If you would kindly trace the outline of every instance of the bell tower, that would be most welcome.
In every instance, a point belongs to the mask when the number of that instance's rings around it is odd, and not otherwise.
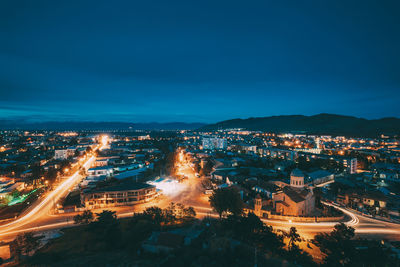
[[[258,194],[255,199],[254,202],[254,214],[258,216],[258,217],[262,217],[262,199],[260,195]]]

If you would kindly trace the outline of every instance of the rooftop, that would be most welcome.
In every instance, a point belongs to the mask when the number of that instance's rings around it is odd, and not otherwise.
[[[294,169],[291,173],[291,176],[300,177],[304,177],[304,173],[299,169],[298,168]]]
[[[149,184],[143,183],[139,183],[129,180],[114,184],[115,185],[108,186],[101,188],[95,188],[92,190],[86,192],[89,193],[93,193],[110,192],[127,191],[131,191],[143,189],[148,188],[154,188],[155,186]]]

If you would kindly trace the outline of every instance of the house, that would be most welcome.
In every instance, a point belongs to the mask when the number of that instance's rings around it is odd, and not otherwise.
[[[226,180],[238,174],[238,173],[235,168],[220,168],[222,169],[218,169],[211,173],[212,180],[213,179],[218,180],[224,182],[226,182]]]
[[[375,207],[378,209],[386,208],[387,203],[387,199],[385,195],[382,192],[378,191],[367,191],[369,192],[365,192],[362,196],[362,204],[363,202],[364,206]]]
[[[267,197],[272,199],[273,193],[274,195],[276,191],[277,192],[279,187],[276,185],[275,184],[261,181],[260,180],[257,184],[252,187],[252,190]]]
[[[338,195],[336,201],[340,204],[354,208],[359,209],[367,208],[371,208],[375,207],[376,210],[382,209],[386,208],[387,204],[387,197],[381,192],[377,190],[364,191],[361,189],[350,189]]]

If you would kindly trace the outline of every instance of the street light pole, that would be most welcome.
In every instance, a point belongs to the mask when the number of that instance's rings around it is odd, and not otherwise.
[[[255,261],[254,267],[257,267],[257,247],[255,247],[255,251],[254,255],[255,259],[254,257],[254,263]]]

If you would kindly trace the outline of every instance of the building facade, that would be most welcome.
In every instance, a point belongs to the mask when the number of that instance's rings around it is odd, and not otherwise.
[[[202,145],[203,149],[208,150],[225,150],[227,147],[227,140],[223,138],[211,137],[203,137],[202,141]]]
[[[312,187],[306,186],[304,183],[304,174],[300,170],[296,169],[291,173],[290,181],[290,185],[283,187],[281,191],[278,192],[273,195],[273,200],[274,210],[276,214],[288,216],[313,216],[315,209],[315,197],[313,193]]]
[[[87,209],[98,208],[114,207],[116,206],[131,205],[148,202],[154,198],[157,194],[155,186],[147,184],[130,182],[128,183],[125,182],[117,185],[105,188],[99,189],[88,190],[84,190],[81,195],[81,202]]]
[[[58,149],[60,150],[55,150],[54,159],[59,160],[68,159],[70,157],[74,156],[75,152],[75,149]]]

